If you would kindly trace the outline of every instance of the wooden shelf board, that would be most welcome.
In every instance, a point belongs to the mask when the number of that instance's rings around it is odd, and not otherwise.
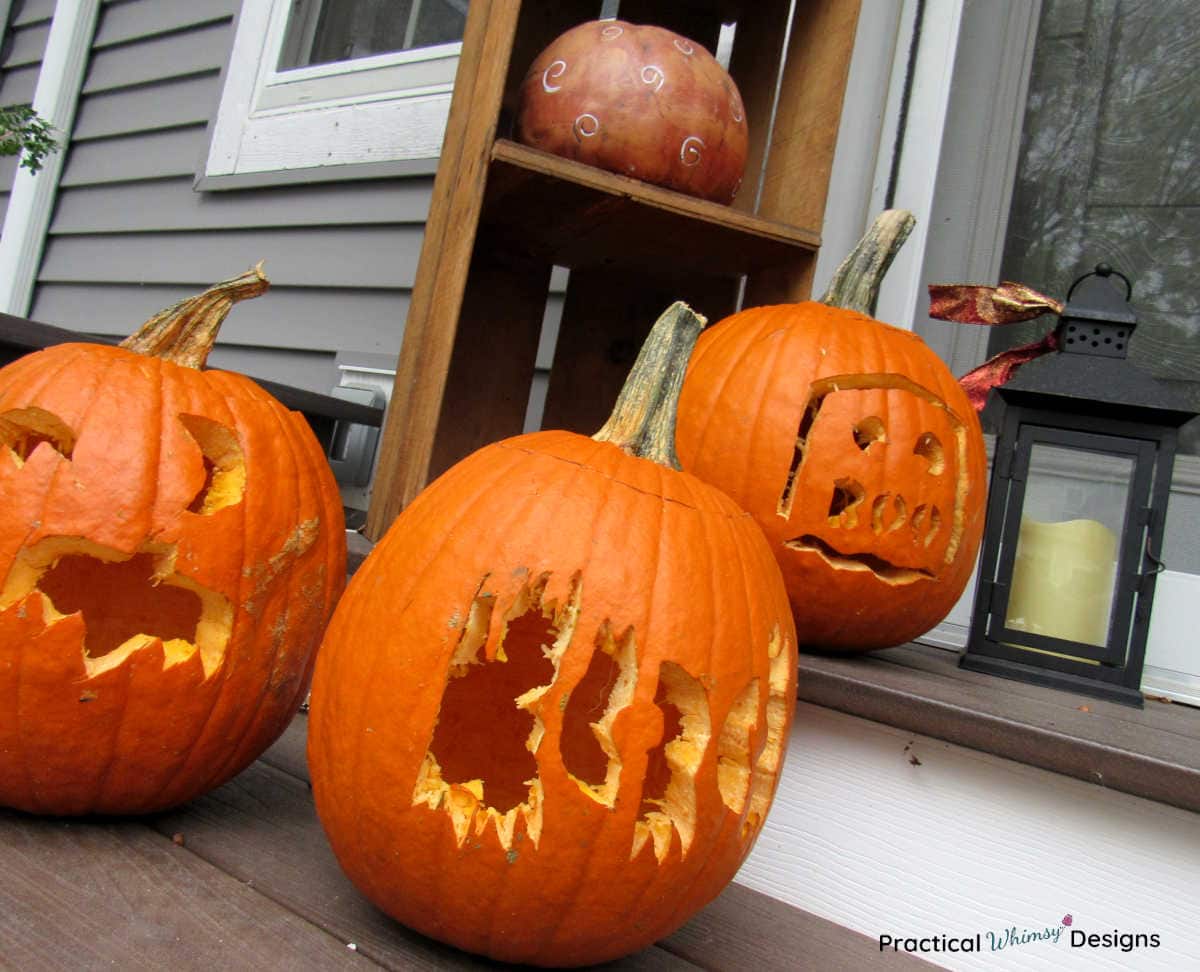
[[[670,272],[715,274],[725,278],[790,264],[820,246],[818,231],[764,219],[724,205],[692,197],[501,139],[494,143],[480,232],[486,247],[499,247],[572,268],[655,266]]]

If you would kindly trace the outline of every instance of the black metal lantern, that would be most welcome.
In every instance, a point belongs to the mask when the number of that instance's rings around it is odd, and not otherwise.
[[[1128,279],[1102,264],[1073,284],[1056,330],[1059,350],[1026,363],[1007,384],[995,388],[988,409],[1000,408],[977,590],[967,648],[959,662],[964,668],[1057,687],[1141,707],[1140,684],[1156,576],[1164,567],[1159,557],[1179,426],[1197,414],[1169,388],[1125,360],[1135,322]],[[1114,286],[1113,275],[1124,281],[1124,296]]]

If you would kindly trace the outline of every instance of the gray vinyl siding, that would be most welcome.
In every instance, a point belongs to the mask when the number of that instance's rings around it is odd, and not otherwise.
[[[32,103],[45,47],[55,0],[33,0],[24,4],[14,4],[15,13],[2,31],[4,56],[0,66],[0,106]],[[5,216],[17,167],[17,160],[12,157],[0,159],[0,223]]]
[[[432,176],[202,192],[193,187],[209,145],[208,127],[221,95],[221,72],[231,52],[237,0],[110,0],[102,5],[30,313],[34,319],[100,334],[125,335],[160,308],[262,260],[273,285],[269,293],[234,309],[210,363],[326,393],[337,383],[337,352],[398,353],[432,188]]]
[[[417,176],[198,192],[193,186],[209,146],[208,127],[219,101],[239,0],[108,0],[102,5],[29,314],[31,318],[95,334],[124,336],[159,309],[262,260],[273,286],[269,293],[234,309],[210,360],[213,365],[326,393],[339,382],[334,356],[361,353],[394,357],[398,352],[418,262],[434,177]],[[535,416],[540,414],[566,278],[556,273],[533,395]],[[27,2],[20,30],[40,30],[43,46],[53,1]],[[31,93],[38,65],[14,67],[10,74]],[[28,19],[33,8],[41,8],[41,20]],[[13,47],[32,52],[31,39]]]

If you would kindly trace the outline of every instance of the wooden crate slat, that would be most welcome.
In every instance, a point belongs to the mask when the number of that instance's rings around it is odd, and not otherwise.
[[[716,274],[732,277],[761,268],[791,263],[817,248],[820,233],[812,228],[766,220],[732,208],[656,186],[503,139],[495,143],[482,230],[490,246],[507,251],[518,247],[565,267],[633,267],[670,273]]]

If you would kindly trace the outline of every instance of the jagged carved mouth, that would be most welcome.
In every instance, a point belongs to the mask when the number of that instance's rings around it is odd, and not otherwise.
[[[83,647],[85,666],[90,677],[118,666],[134,652],[161,640],[167,667],[199,653],[206,678],[220,666],[232,629],[233,611],[228,599],[174,572],[176,549],[169,545],[146,544],[132,556],[77,537],[51,537],[20,551],[0,593],[0,611],[29,600],[34,593],[41,593],[42,617],[47,626],[80,614],[85,628]]]
[[[501,610],[484,577],[464,619],[456,614],[450,625],[460,630],[432,739],[416,780],[412,803],[448,813],[460,848],[472,833],[478,838],[492,824],[503,849],[513,856],[527,837],[536,849],[542,831],[545,795],[537,763],[558,756],[568,776],[586,797],[610,810],[616,808],[626,756],[619,751],[613,729],[620,712],[635,704],[642,673],[634,629],[617,630],[606,620],[591,640],[591,656],[584,676],[559,701],[563,718],[555,733],[548,733],[539,705],[555,685],[564,653],[577,635],[583,581],[576,575],[563,604],[545,600],[548,573],[526,583],[502,613],[498,646],[487,650],[495,612]],[[658,668],[652,704],[661,712],[662,733],[648,751],[630,857],[637,857],[648,843],[661,864],[677,838],[682,856],[687,854],[696,829],[696,774],[715,746],[721,799],[733,813],[746,812],[748,828],[760,821],[777,775],[783,728],[777,713],[787,696],[787,646],[776,630],[768,647],[772,670],[765,686],[753,678],[714,734],[707,688],[679,665],[664,660]],[[767,741],[752,751],[762,692],[767,695]]]
[[[805,535],[787,542],[783,545],[792,550],[816,552],[835,569],[858,571],[868,571],[884,582],[895,585],[909,584],[922,580],[934,579],[935,575],[932,571],[895,565],[880,557],[867,553],[846,553],[838,551],[820,538],[813,535]]]
[[[206,678],[219,668],[232,632],[233,610],[228,599],[175,572],[176,547],[148,540],[132,553],[116,550],[78,536],[48,537],[19,552],[0,591],[0,611],[40,593],[43,621],[49,625],[80,614],[84,624],[84,661],[89,678],[118,666],[136,651],[161,640],[167,667],[199,654]],[[200,415],[180,413],[176,419],[198,448],[204,476],[198,490],[185,509],[193,515],[209,516],[243,501],[246,481],[245,459],[237,434],[227,426]],[[0,412],[0,455],[12,464],[3,471],[17,476],[38,450],[51,449],[65,462],[73,462],[77,434],[57,415],[35,406]]]

